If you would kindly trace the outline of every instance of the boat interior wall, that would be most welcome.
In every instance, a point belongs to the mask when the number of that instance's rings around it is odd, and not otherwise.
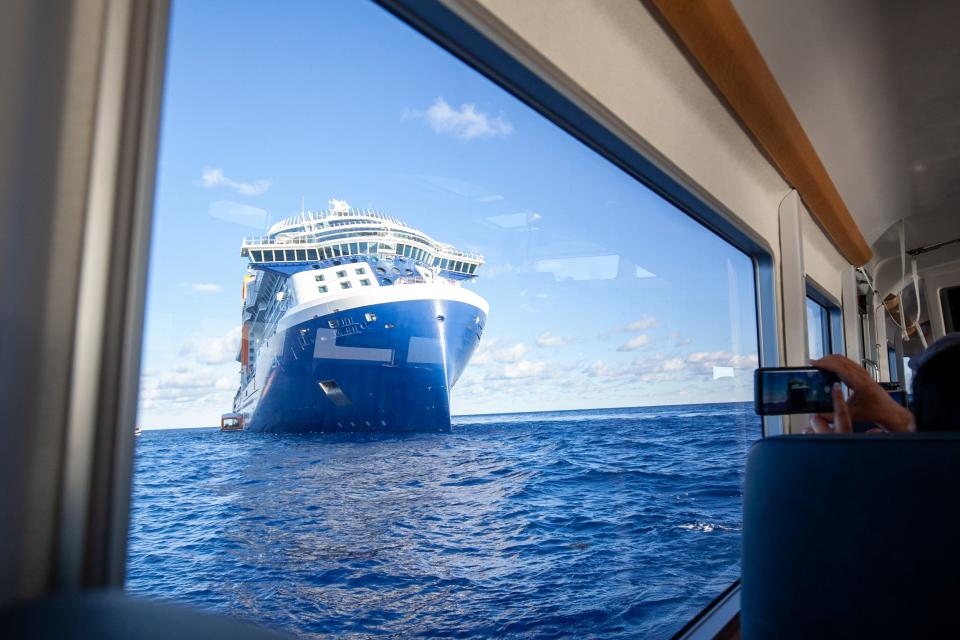
[[[960,171],[960,75],[955,72],[960,55],[960,40],[956,36],[956,25],[960,23],[960,4],[949,0],[929,0],[923,3],[813,0],[802,3],[732,0],[736,8],[836,184],[868,242],[874,243],[902,218],[908,219],[908,235],[917,238],[935,220],[960,222],[955,210],[960,190],[956,177]],[[928,221],[911,230],[911,217]],[[876,247],[880,260],[884,255],[882,247]]]
[[[522,3],[509,0],[443,0],[446,5],[478,27],[494,41],[624,137],[665,170],[692,185],[711,202],[718,202],[741,227],[759,236],[776,256],[779,243],[777,209],[790,188],[699,74],[647,6],[634,0],[606,0],[598,3],[575,0],[530,0]]]
[[[833,339],[837,351],[859,360],[861,356],[855,349],[851,354],[850,347],[859,344],[853,327],[847,328],[848,317],[852,315],[848,310],[857,308],[855,303],[851,304],[853,281],[850,272],[852,268],[839,253],[814,220],[800,199],[798,192],[793,190],[782,201],[779,209],[782,318],[781,331],[783,363],[788,366],[805,366],[809,362],[806,300],[813,288],[819,296],[830,301],[831,305],[841,309],[837,323],[832,329],[836,335]],[[782,416],[781,423],[783,433],[801,433],[807,424],[808,415]]]
[[[728,0],[708,2],[673,2],[666,0],[650,0],[679,41],[736,114],[739,119],[789,183],[798,190],[810,210],[838,248],[851,263],[858,265],[866,263],[871,255],[870,249],[822,162],[735,8]]]
[[[901,163],[905,157],[894,102],[895,88],[889,70],[890,59],[876,2],[857,0],[838,2],[815,0],[803,2],[770,2],[762,0],[732,0],[767,64],[868,242],[872,243],[892,219],[898,219],[909,206],[910,194]]]
[[[7,428],[0,429],[0,480],[4,489],[0,505],[0,604],[61,589],[104,584],[122,578],[133,432],[149,218],[141,215],[152,204],[153,144],[160,86],[166,3],[160,0],[135,3],[93,0],[34,3],[16,0],[5,4],[0,33],[0,157],[0,274],[17,276],[0,278],[0,298],[17,303],[4,305],[0,343],[0,407]]]
[[[801,218],[801,228],[803,244],[805,275],[816,283],[819,288],[837,300],[843,300],[843,291],[842,274],[851,266],[836,249],[814,220],[809,211],[804,206]]]
[[[2,298],[0,348],[0,410],[6,424],[0,430],[0,481],[3,487],[0,505],[0,606],[12,598],[39,594],[47,587],[54,560],[60,473],[64,444],[69,388],[69,357],[73,343],[78,271],[84,218],[89,145],[97,96],[97,65],[104,2],[88,2],[84,12],[71,12],[72,3],[38,3],[16,0],[4,4],[0,30],[0,183],[0,292]]]

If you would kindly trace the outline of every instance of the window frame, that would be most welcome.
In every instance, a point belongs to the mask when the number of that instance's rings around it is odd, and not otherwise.
[[[777,321],[776,282],[772,248],[764,238],[738,220],[736,215],[671,164],[610,113],[569,84],[565,86],[525,65],[520,54],[508,51],[503,39],[477,26],[441,3],[425,3],[414,0],[376,0],[378,4],[501,87],[569,134],[751,258],[754,266],[755,303],[759,361],[764,367],[779,364],[779,329]],[[80,528],[60,527],[61,547],[88,551],[80,559],[61,550],[60,564],[87,563],[82,580],[56,580],[62,586],[123,586],[130,505],[133,450],[132,434],[138,398],[140,355],[146,284],[144,277],[138,277],[121,296],[106,297],[107,318],[120,319],[129,330],[110,337],[104,353],[126,371],[110,400],[115,403],[91,416],[111,428],[86,436],[88,455],[91,460],[112,460],[112,482],[94,482],[89,502],[78,508],[97,521]],[[111,28],[150,34],[150,38],[132,39],[131,49],[139,56],[139,66],[124,77],[125,88],[138,98],[127,101],[117,130],[124,131],[127,155],[138,160],[136,176],[120,173],[137,206],[115,205],[115,215],[127,215],[138,230],[126,257],[133,272],[144,273],[149,256],[149,231],[153,214],[153,185],[157,163],[159,118],[166,51],[169,40],[167,0],[155,0],[137,11],[140,22],[111,21]],[[738,580],[676,634],[678,638],[709,637],[710,629],[722,629],[738,611]],[[781,433],[780,419],[768,418],[763,421],[763,435]],[[338,246],[331,252],[339,258]]]

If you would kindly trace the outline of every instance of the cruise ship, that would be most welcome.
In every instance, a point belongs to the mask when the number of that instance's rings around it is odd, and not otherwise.
[[[441,431],[450,430],[450,392],[479,345],[489,307],[485,299],[462,285],[476,278],[484,257],[461,251],[379,211],[355,209],[343,200],[331,200],[327,211],[305,212],[274,224],[265,237],[244,239],[240,254],[250,260],[243,290],[240,385],[234,399],[233,416],[246,430],[287,433],[356,431]]]

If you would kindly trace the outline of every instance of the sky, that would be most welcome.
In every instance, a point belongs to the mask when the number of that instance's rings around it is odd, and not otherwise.
[[[174,2],[160,136],[157,189],[150,260],[139,423],[145,428],[214,426],[229,409],[239,383],[238,346],[244,261],[238,253],[243,237],[262,235],[270,224],[302,210],[324,210],[331,197],[384,211],[442,241],[486,256],[477,280],[467,285],[487,300],[491,309],[479,349],[450,396],[454,415],[750,400],[757,353],[753,265],[749,258],[506,92],[377,6],[367,2],[207,2]]]

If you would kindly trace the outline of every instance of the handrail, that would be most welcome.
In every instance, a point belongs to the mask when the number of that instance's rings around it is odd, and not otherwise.
[[[390,233],[378,235],[356,236],[356,240],[351,240],[340,238],[333,240],[318,240],[300,237],[289,237],[279,238],[268,236],[243,237],[241,249],[258,248],[262,249],[313,248],[321,248],[327,246],[337,246],[357,241],[370,242],[369,238],[390,238]],[[438,243],[427,244],[419,242],[440,256],[445,257],[450,256],[483,262],[484,256],[480,254],[464,251],[448,245],[442,245]],[[415,241],[396,237],[395,242],[410,243]],[[363,240],[359,238],[368,238]]]

